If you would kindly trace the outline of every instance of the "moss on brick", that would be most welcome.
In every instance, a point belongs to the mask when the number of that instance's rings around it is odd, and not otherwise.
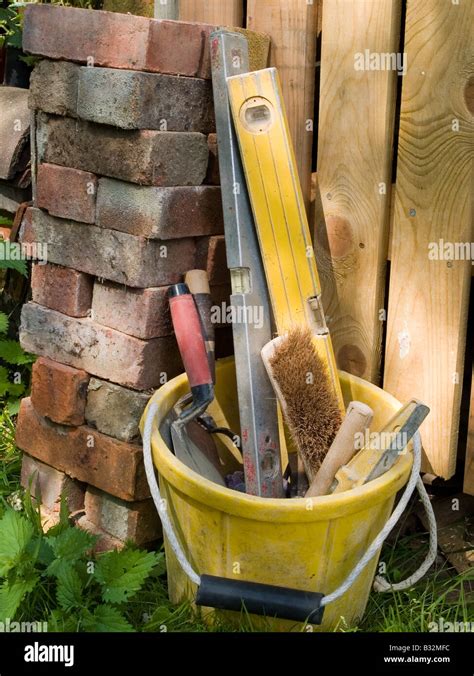
[[[153,18],[154,14],[154,0],[105,0],[103,4],[103,10],[121,13],[128,13]]]

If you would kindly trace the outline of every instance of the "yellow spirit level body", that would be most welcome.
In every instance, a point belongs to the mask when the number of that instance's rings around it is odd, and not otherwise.
[[[255,222],[278,334],[283,335],[293,327],[300,325],[310,326],[314,333],[315,348],[325,364],[342,412],[344,407],[334,354],[321,303],[321,288],[308,223],[277,72],[275,68],[261,70],[227,78],[230,101]]]

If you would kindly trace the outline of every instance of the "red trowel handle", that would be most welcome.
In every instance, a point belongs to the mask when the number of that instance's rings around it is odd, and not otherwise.
[[[168,292],[172,321],[179,349],[190,385],[193,398],[194,407],[200,408],[210,402],[213,398],[213,384],[211,371],[208,358],[201,320],[193,297],[186,284],[177,284],[170,287]]]

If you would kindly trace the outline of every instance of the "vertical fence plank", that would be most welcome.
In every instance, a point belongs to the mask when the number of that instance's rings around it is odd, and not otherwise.
[[[316,0],[248,0],[247,9],[247,28],[268,33],[271,38],[271,52],[270,57],[271,65],[277,67],[281,81],[291,135],[293,142],[303,194],[308,209],[310,198],[314,107],[315,63],[318,7]]]
[[[243,27],[243,0],[179,0],[179,18],[184,21],[199,22],[222,26],[239,27]]]
[[[407,7],[405,50],[408,58],[408,71],[403,81],[393,233],[385,375],[384,386],[402,401],[414,396],[423,400],[432,410],[423,426],[422,433],[426,455],[424,469],[448,479],[455,469],[471,268],[470,260],[447,260],[445,243],[452,245],[471,242],[472,234],[471,204],[473,135],[472,108],[467,94],[474,70],[471,51],[474,3],[461,1],[457,4],[440,0],[408,0]]]
[[[388,64],[379,60],[378,69],[371,69],[366,54],[384,55],[398,52],[401,15],[400,0],[332,0],[323,4],[321,80],[318,149],[318,178],[326,223],[320,219],[315,223],[315,247],[323,290],[323,299],[339,367],[354,374],[376,382],[380,367],[391,178],[392,139],[396,97],[397,71],[381,67]]]

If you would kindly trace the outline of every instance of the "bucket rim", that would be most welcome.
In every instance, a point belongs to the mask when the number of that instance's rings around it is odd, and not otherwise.
[[[141,422],[141,428],[150,404],[155,403],[159,408],[152,426],[151,440],[153,460],[160,477],[160,483],[164,480],[180,493],[209,508],[235,516],[260,521],[295,522],[305,522],[326,521],[362,511],[385,501],[396,494],[406,483],[413,461],[412,452],[403,453],[393,467],[380,477],[362,486],[341,493],[311,498],[264,498],[243,493],[220,486],[198,474],[178,460],[169,448],[159,430],[159,426],[179,397],[183,395],[189,388],[187,377],[185,373],[177,376],[158,389],[149,401]],[[401,406],[397,399],[377,386],[349,373],[339,370],[340,381],[357,383],[369,392],[382,396],[384,400],[394,411]],[[217,361],[217,365],[233,362],[233,356]]]

